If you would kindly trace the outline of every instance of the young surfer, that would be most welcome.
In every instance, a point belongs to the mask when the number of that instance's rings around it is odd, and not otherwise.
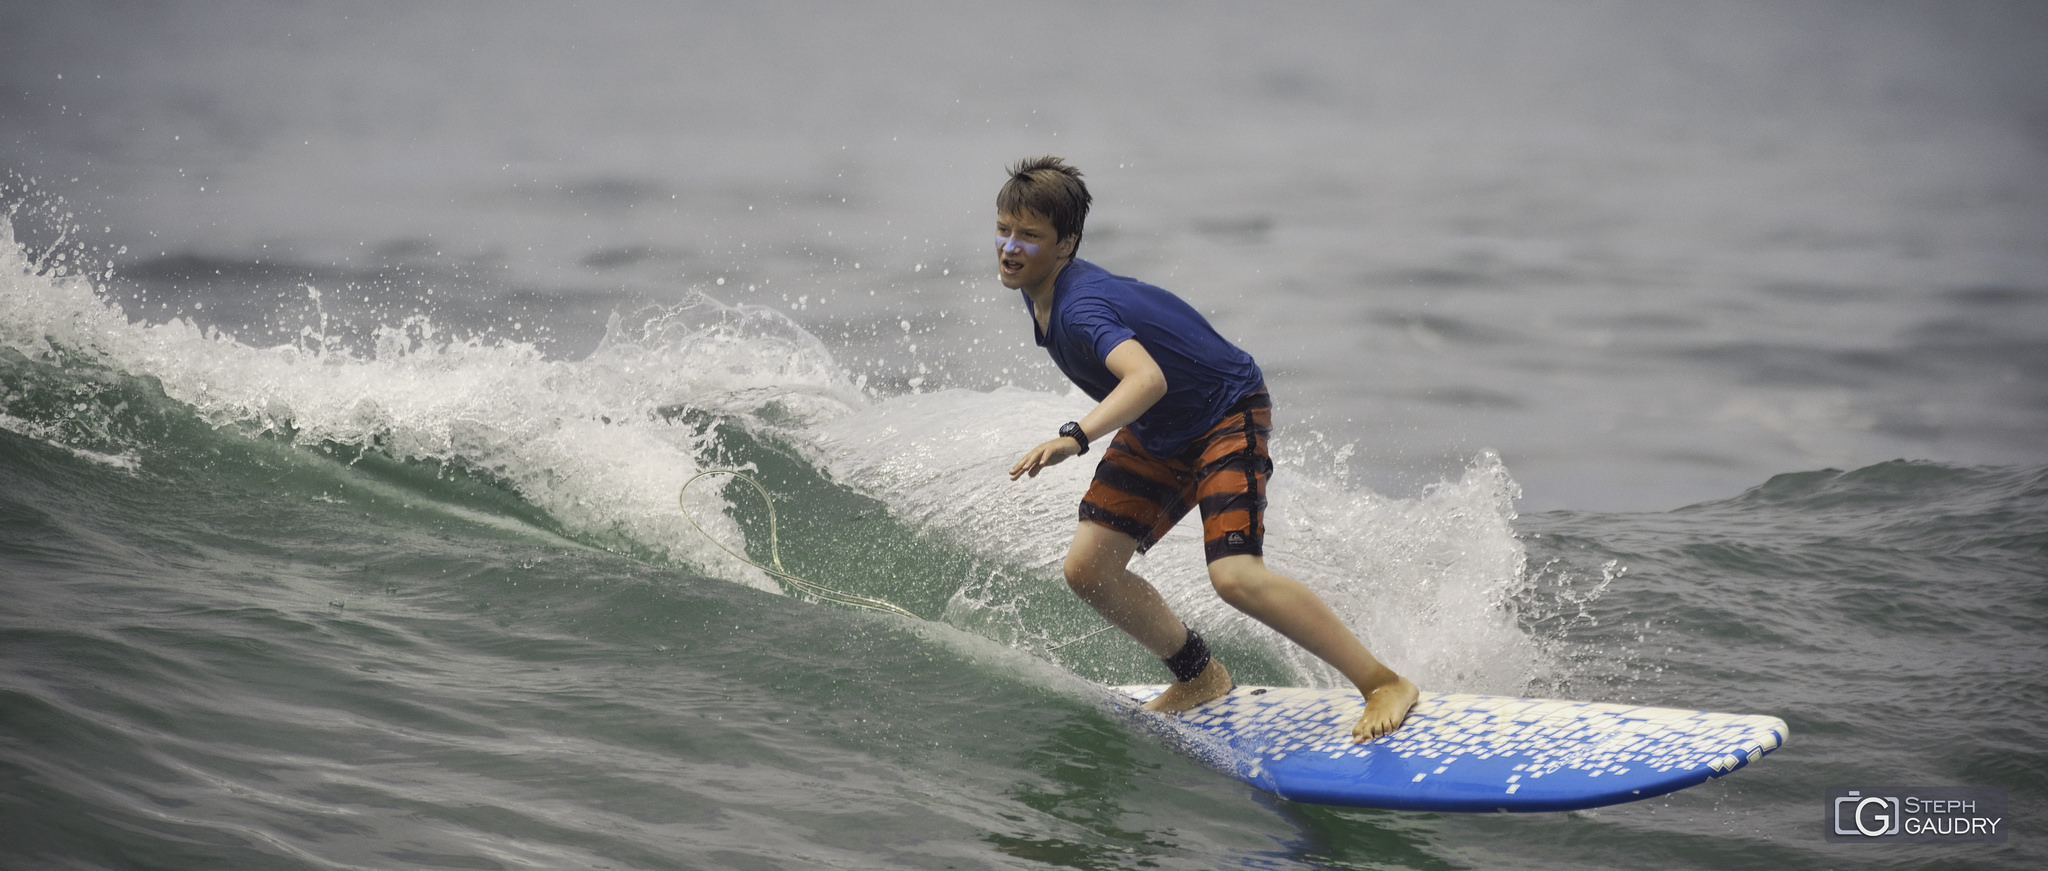
[[[1234,683],[1199,635],[1181,621],[1151,584],[1126,568],[1133,555],[1149,548],[1192,508],[1201,509],[1210,580],[1219,597],[1333,666],[1358,688],[1367,704],[1351,733],[1355,741],[1368,741],[1397,729],[1418,697],[1417,686],[1380,663],[1322,600],[1300,582],[1266,568],[1263,559],[1265,485],[1272,468],[1269,452],[1270,402],[1261,371],[1252,358],[1216,333],[1196,310],[1168,291],[1105,271],[1076,256],[1091,199],[1079,171],[1056,157],[1038,157],[1013,165],[997,199],[997,258],[1001,283],[1022,292],[1037,338],[1063,373],[1099,403],[1082,418],[1059,427],[1058,436],[1029,450],[1009,470],[1012,481],[1088,451],[1101,439],[1115,433],[1096,469],[1063,570],[1071,589],[1109,621],[1165,661],[1176,681],[1146,708],[1178,713],[1227,694]]]

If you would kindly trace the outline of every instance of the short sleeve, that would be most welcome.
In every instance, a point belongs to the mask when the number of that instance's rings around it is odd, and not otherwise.
[[[1136,337],[1135,331],[1126,325],[1116,311],[1103,300],[1096,298],[1086,298],[1077,301],[1068,314],[1068,323],[1076,331],[1085,336],[1091,345],[1096,360],[1105,361],[1111,351],[1124,342]]]

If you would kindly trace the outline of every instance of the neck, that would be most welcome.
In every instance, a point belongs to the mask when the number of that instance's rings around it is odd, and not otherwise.
[[[1024,292],[1033,302],[1036,307],[1042,310],[1049,309],[1056,290],[1057,280],[1067,266],[1072,263],[1072,257],[1060,263],[1043,281],[1034,286],[1024,288]]]

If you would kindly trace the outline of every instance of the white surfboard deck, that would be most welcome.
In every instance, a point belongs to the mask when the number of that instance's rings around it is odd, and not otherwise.
[[[1634,801],[1693,786],[1743,767],[1782,745],[1789,732],[1780,718],[1629,705],[1426,692],[1398,731],[1366,744],[1352,744],[1349,732],[1364,705],[1356,690],[1240,686],[1225,697],[1175,717],[1132,710],[1139,722],[1167,734],[1183,751],[1245,782],[1291,801],[1388,809],[1467,812],[1574,810]],[[1117,691],[1140,704],[1157,696],[1163,685],[1117,687]]]

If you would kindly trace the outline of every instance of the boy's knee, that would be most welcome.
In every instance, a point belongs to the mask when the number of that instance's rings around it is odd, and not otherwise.
[[[1225,559],[1209,564],[1209,573],[1213,588],[1219,597],[1234,607],[1242,608],[1244,603],[1254,600],[1265,583],[1265,574],[1257,564],[1247,564],[1242,561]]]
[[[1102,582],[1102,574],[1094,568],[1090,561],[1070,554],[1063,563],[1063,574],[1068,587],[1077,594],[1083,594],[1099,587]]]

